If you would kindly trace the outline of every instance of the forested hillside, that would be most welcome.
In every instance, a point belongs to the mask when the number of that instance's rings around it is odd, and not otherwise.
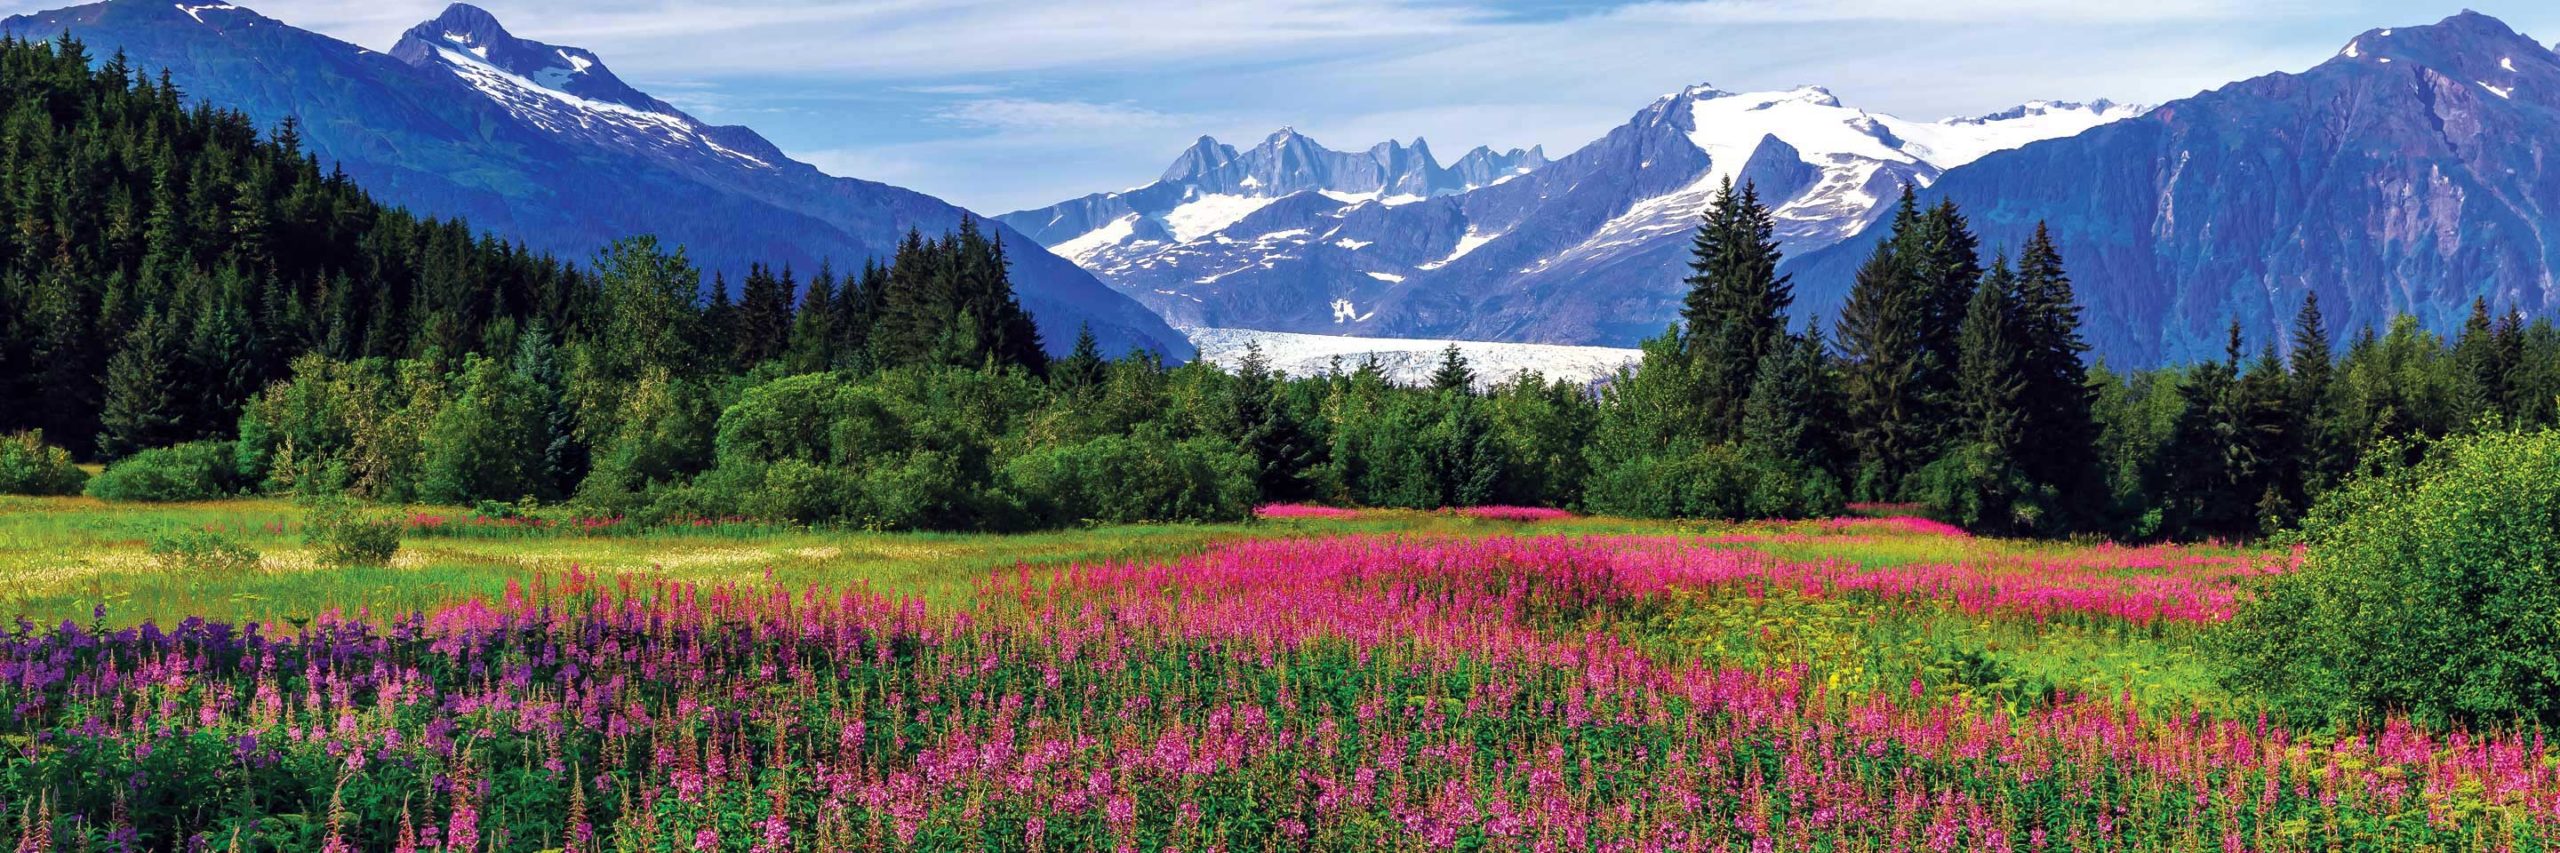
[[[301,150],[292,124],[264,131],[239,114],[186,100],[164,80],[151,80],[117,56],[96,69],[82,44],[5,41],[0,49],[0,213],[8,224],[0,255],[0,425],[35,428],[84,454],[113,455],[231,431],[241,403],[307,352],[345,359],[488,350],[537,325],[573,336],[587,329],[595,298],[594,282],[571,267],[472,231],[464,222],[421,219],[384,206]]]

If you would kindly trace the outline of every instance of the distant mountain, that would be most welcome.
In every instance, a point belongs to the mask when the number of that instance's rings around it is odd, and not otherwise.
[[[1042,209],[1006,214],[999,219],[1090,268],[1108,269],[1147,264],[1164,251],[1207,236],[1276,201],[1304,194],[1322,197],[1303,204],[1340,211],[1371,202],[1398,205],[1489,186],[1535,170],[1547,163],[1542,149],[1497,153],[1481,146],[1444,168],[1419,137],[1408,146],[1390,139],[1361,153],[1336,152],[1286,127],[1245,152],[1204,135],[1180,155],[1157,182],[1127,191],[1094,194]]]
[[[2560,55],[2487,16],[2466,12],[2431,26],[2371,30],[2347,42],[2333,58],[2301,74],[2278,73],[2239,82],[2070,138],[1988,156],[1948,173],[1923,194],[1958,201],[1989,244],[2017,245],[2040,220],[2049,221],[2078,285],[2096,352],[2118,365],[2139,366],[2221,357],[2227,323],[2237,318],[2254,346],[2280,339],[2306,293],[2317,292],[2328,321],[2342,328],[2368,327],[2407,312],[2440,332],[2457,329],[2479,296],[2509,310],[2549,314],[2560,301],[2552,272],[2560,255]],[[1803,309],[1833,313],[1873,238],[1863,237],[1790,263]]]
[[[1204,138],[1183,153],[1159,182],[1122,193],[1100,194],[1002,218],[1160,311],[1177,325],[1395,337],[1628,345],[1660,331],[1676,313],[1690,232],[1723,179],[1753,182],[1778,213],[1782,239],[1796,253],[1829,246],[1879,217],[1904,182],[1924,184],[1987,153],[2139,115],[2141,107],[2038,102],[1988,116],[1916,123],[1850,108],[1819,87],[1738,95],[1702,85],[1663,97],[1599,141],[1550,164],[1539,150],[1498,154],[1479,148],[1445,170],[1432,164],[1423,143],[1381,145],[1364,154],[1334,153],[1287,129],[1246,153]]]
[[[788,156],[747,128],[708,125],[620,80],[592,51],[516,38],[484,10],[458,3],[407,32],[388,55],[301,30],[235,5],[114,0],[0,20],[0,31],[42,40],[68,32],[103,57],[120,50],[146,74],[165,68],[189,96],[273,124],[296,118],[306,149],[344,169],[379,198],[433,215],[466,217],[478,227],[569,258],[582,259],[613,239],[646,232],[685,246],[697,264],[734,275],[754,260],[793,265],[806,273],[825,260],[845,269],[887,254],[910,228],[936,234],[956,228],[966,211],[929,196],[875,182],[829,176]],[[1151,313],[1016,231],[995,228],[1010,243],[1017,292],[1058,351],[1072,343],[1077,325],[1090,322],[1107,347],[1149,346],[1179,357],[1190,353],[1182,338]]]

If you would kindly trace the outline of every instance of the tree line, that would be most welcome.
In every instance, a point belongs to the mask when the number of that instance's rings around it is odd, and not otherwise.
[[[1681,320],[1644,346],[1641,362],[1594,387],[1524,376],[1479,378],[1453,347],[1426,385],[1400,388],[1373,364],[1340,363],[1316,376],[1279,376],[1257,352],[1233,372],[1138,351],[1111,359],[1087,335],[1054,360],[1012,292],[1004,246],[969,222],[949,235],[910,234],[893,255],[844,273],[753,267],[735,289],[643,236],[575,265],[383,205],[300,149],[292,123],[262,134],[242,115],[184,102],[170,84],[139,79],[119,57],[93,66],[76,41],[0,43],[0,415],[0,433],[36,431],[76,456],[117,462],[89,490],[128,497],[325,492],[389,501],[573,503],[595,513],[671,517],[744,514],[773,520],[895,528],[1023,528],[1084,522],[1242,518],[1258,502],[1307,500],[1402,508],[1515,502],[1651,517],[1795,517],[1838,513],[1848,502],[1911,503],[1986,532],[2154,537],[2244,536],[2291,524],[2310,502],[2383,454],[2406,461],[2444,435],[2552,423],[2560,387],[2560,332],[2480,305],[2462,334],[2445,341],[2405,319],[2337,346],[2309,300],[2290,341],[2233,342],[2223,361],[2126,373],[2089,362],[2063,253],[2044,232],[1988,259],[1960,209],[1903,198],[1837,319],[1796,321],[1770,212],[1750,185],[1719,192],[1697,233]]]

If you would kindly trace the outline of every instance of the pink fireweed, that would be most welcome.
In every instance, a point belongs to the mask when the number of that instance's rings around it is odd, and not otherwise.
[[[1936,520],[1907,515],[1863,518],[1841,518],[1823,522],[1825,529],[1845,532],[1870,531],[1956,538],[1966,538],[1970,535],[1960,527]]]
[[[1265,519],[1346,519],[1355,518],[1360,514],[1356,510],[1305,504],[1267,504],[1256,508],[1255,516]]]
[[[1545,507],[1499,506],[1479,506],[1452,510],[1457,514],[1468,517],[1491,520],[1522,522],[1538,522],[1571,519],[1573,514],[1564,510]]]
[[[860,592],[696,587],[635,579],[549,578],[383,629],[326,619],[282,635],[202,624],[101,635],[75,625],[0,637],[0,733],[19,736],[0,795],[122,831],[142,850],[216,845],[214,818],[321,814],[348,753],[368,759],[339,826],[352,849],[391,849],[412,805],[438,843],[527,850],[556,846],[574,789],[599,849],[1450,849],[2199,849],[2548,849],[2560,840],[2560,770],[2537,735],[2426,732],[2399,722],[2312,739],[2269,724],[2149,711],[2121,698],[2068,696],[2016,713],[1987,713],[1926,682],[1863,695],[1837,692],[1802,664],[1750,671],[1661,657],[1617,635],[1612,622],[1680,589],[1944,597],[1995,610],[2213,619],[2193,587],[2271,567],[2162,549],[2120,549],[2075,560],[1889,570],[1806,562],[1664,538],[1341,539],[1239,542],[1180,560],[1004,571],[986,579],[975,606],[954,614]],[[51,826],[1,809],[0,830],[52,841]],[[235,810],[125,808],[219,795]],[[2162,576],[2186,587],[2127,583]]]

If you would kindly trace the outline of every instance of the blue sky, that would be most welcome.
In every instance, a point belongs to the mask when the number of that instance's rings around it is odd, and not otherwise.
[[[1205,133],[1243,147],[1288,124],[1338,149],[1424,135],[1445,161],[1480,143],[1505,148],[1542,143],[1558,157],[1595,138],[1659,95],[1701,81],[1734,90],[1824,84],[1850,105],[1919,119],[1986,112],[2036,98],[2159,103],[2254,74],[2312,66],[2367,28],[2433,23],[2463,4],[2366,0],[2070,0],[1656,0],[1639,3],[1553,0],[874,0],[852,3],[785,0],[480,0],[519,36],[595,49],[625,79],[710,121],[751,125],[795,156],[837,173],[904,184],[992,214],[1149,182],[1190,139]],[[378,49],[441,8],[443,0],[241,0],[269,16]],[[2472,5],[2547,43],[2560,36],[2560,5],[2544,0],[2473,0]],[[61,4],[9,0],[15,10]]]

